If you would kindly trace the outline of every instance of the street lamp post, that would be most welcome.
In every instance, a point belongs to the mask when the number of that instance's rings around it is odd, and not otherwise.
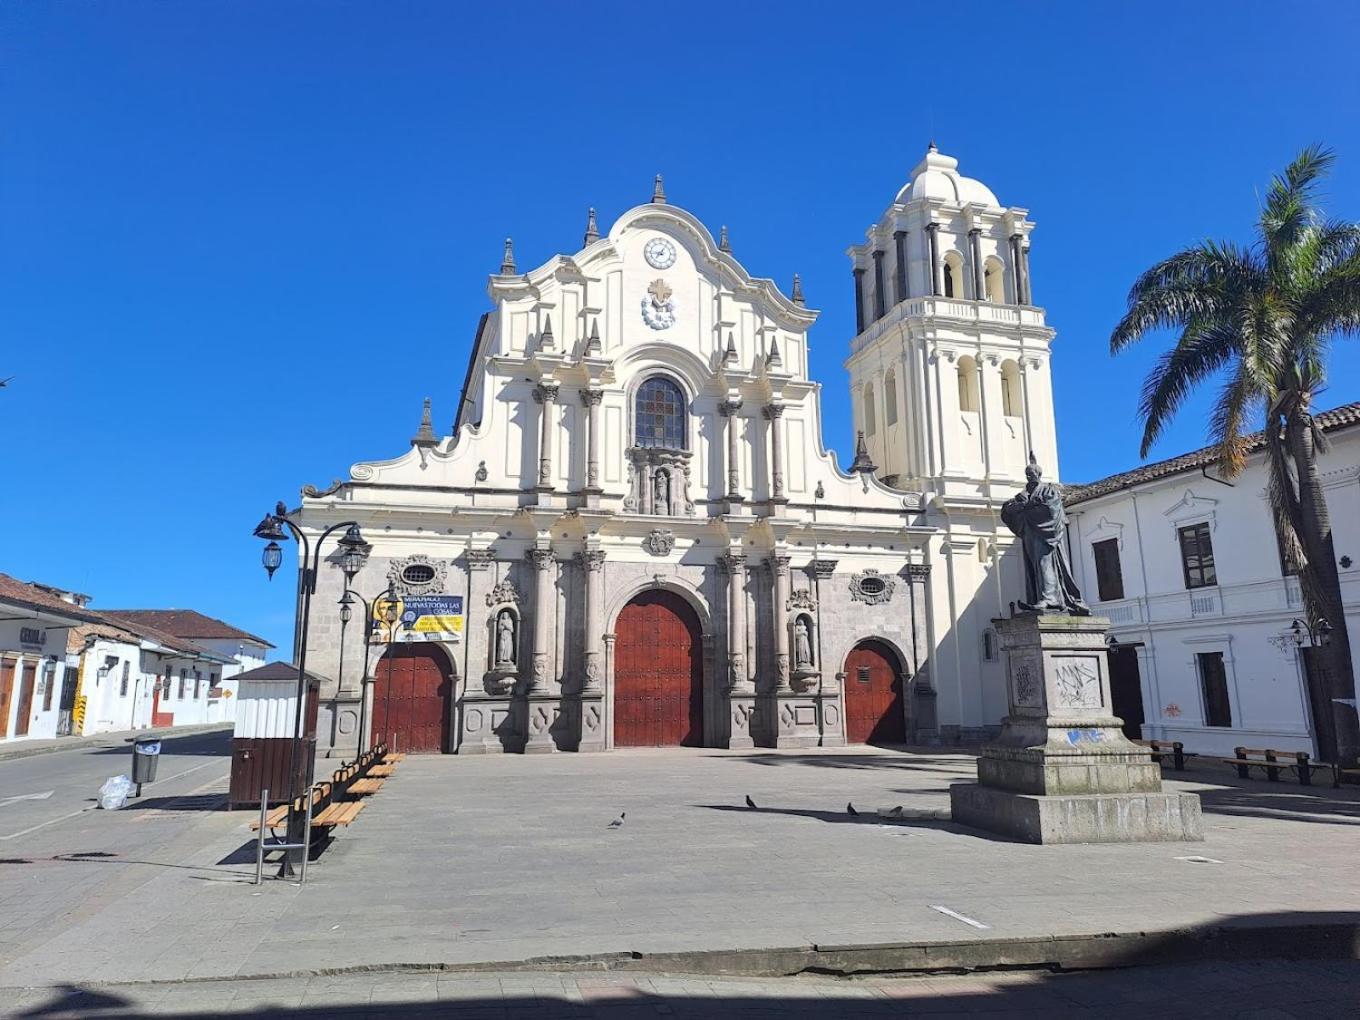
[[[301,748],[304,704],[306,697],[306,662],[311,598],[316,593],[321,550],[327,537],[344,528],[344,533],[337,541],[340,551],[340,566],[348,586],[363,564],[367,548],[357,523],[352,520],[338,523],[323,531],[313,546],[303,531],[288,517],[285,505],[280,500],[274,512],[265,516],[253,532],[255,536],[267,542],[262,555],[262,563],[270,579],[282,562],[282,550],[278,542],[291,536],[300,546],[297,615],[297,704],[288,761],[289,806],[287,831],[289,844],[298,844],[303,836],[303,817],[298,810],[298,758]],[[286,850],[279,876],[292,875],[293,857],[308,850]],[[302,791],[310,789],[315,765],[314,756],[305,765],[306,781]]]

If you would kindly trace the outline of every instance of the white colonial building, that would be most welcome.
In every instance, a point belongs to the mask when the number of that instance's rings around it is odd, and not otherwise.
[[[1314,674],[1314,636],[1308,632],[1298,581],[1286,571],[1269,508],[1262,436],[1253,436],[1247,468],[1231,481],[1220,477],[1213,448],[1139,467],[1068,491],[1069,535],[1075,576],[1095,611],[1111,620],[1115,641],[1111,677],[1115,712],[1134,736],[1181,741],[1191,750],[1230,756],[1236,746],[1305,751],[1331,761],[1332,752],[1319,674]],[[1330,441],[1330,451],[1320,456],[1352,646],[1360,639],[1360,404],[1349,404],[1316,416]]]
[[[466,752],[603,750],[622,745],[787,746],[977,739],[997,726],[1008,705],[990,622],[1021,589],[1021,572],[996,512],[1021,485],[1029,448],[1056,474],[1047,326],[1028,293],[1028,221],[932,148],[862,245],[852,249],[861,329],[849,346],[860,452],[847,472],[823,446],[820,385],[808,375],[809,331],[816,319],[795,276],[789,295],[744,269],[721,236],[666,200],[658,177],[653,201],[626,211],[601,235],[592,210],[580,250],[521,272],[509,242],[476,334],[451,433],[436,434],[428,407],[409,451],[393,460],[356,463],[347,480],[320,491],[307,486],[299,518],[314,542],[325,529],[355,520],[372,550],[351,588],[370,601],[390,587],[398,622],[342,627],[336,606],[345,584],[339,569],[321,571],[306,665],[326,678],[319,739],[345,751],[356,745],[364,712],[375,736],[403,749]],[[366,630],[376,665],[371,705],[359,704]]]

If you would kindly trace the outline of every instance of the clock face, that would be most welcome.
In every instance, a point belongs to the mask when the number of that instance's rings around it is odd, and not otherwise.
[[[676,259],[676,251],[672,243],[665,238],[658,237],[648,241],[644,248],[644,256],[649,265],[657,269],[666,269],[672,266]]]

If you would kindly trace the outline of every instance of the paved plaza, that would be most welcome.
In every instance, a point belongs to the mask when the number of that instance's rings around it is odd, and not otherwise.
[[[225,764],[184,779],[206,781],[119,813],[90,811],[0,844],[0,988],[218,979],[406,966],[487,966],[539,958],[659,954],[792,947],[974,941],[1237,925],[1352,922],[1360,917],[1360,799],[1356,791],[1237,780],[1230,769],[1197,763],[1180,787],[1203,795],[1207,840],[1197,843],[1041,847],[1008,842],[929,818],[884,823],[874,812],[897,805],[926,814],[946,808],[949,783],[972,778],[974,761],[964,754],[858,749],[801,752],[631,751],[600,756],[410,757],[311,869],[306,887],[272,881],[254,888],[249,812],[224,812]]]

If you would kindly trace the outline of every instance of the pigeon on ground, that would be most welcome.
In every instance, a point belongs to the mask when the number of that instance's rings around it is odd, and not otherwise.
[[[852,803],[848,802],[846,810],[849,815],[854,816],[858,816],[859,812],[855,809]]]
[[[621,812],[619,817],[609,823],[608,828],[613,829],[621,828],[624,823],[626,812]]]
[[[900,818],[904,812],[904,808],[902,805],[898,805],[889,810],[881,813],[883,817],[894,818]]]
[[[757,805],[748,794],[745,798],[745,803],[748,808],[754,810],[758,809]]]

